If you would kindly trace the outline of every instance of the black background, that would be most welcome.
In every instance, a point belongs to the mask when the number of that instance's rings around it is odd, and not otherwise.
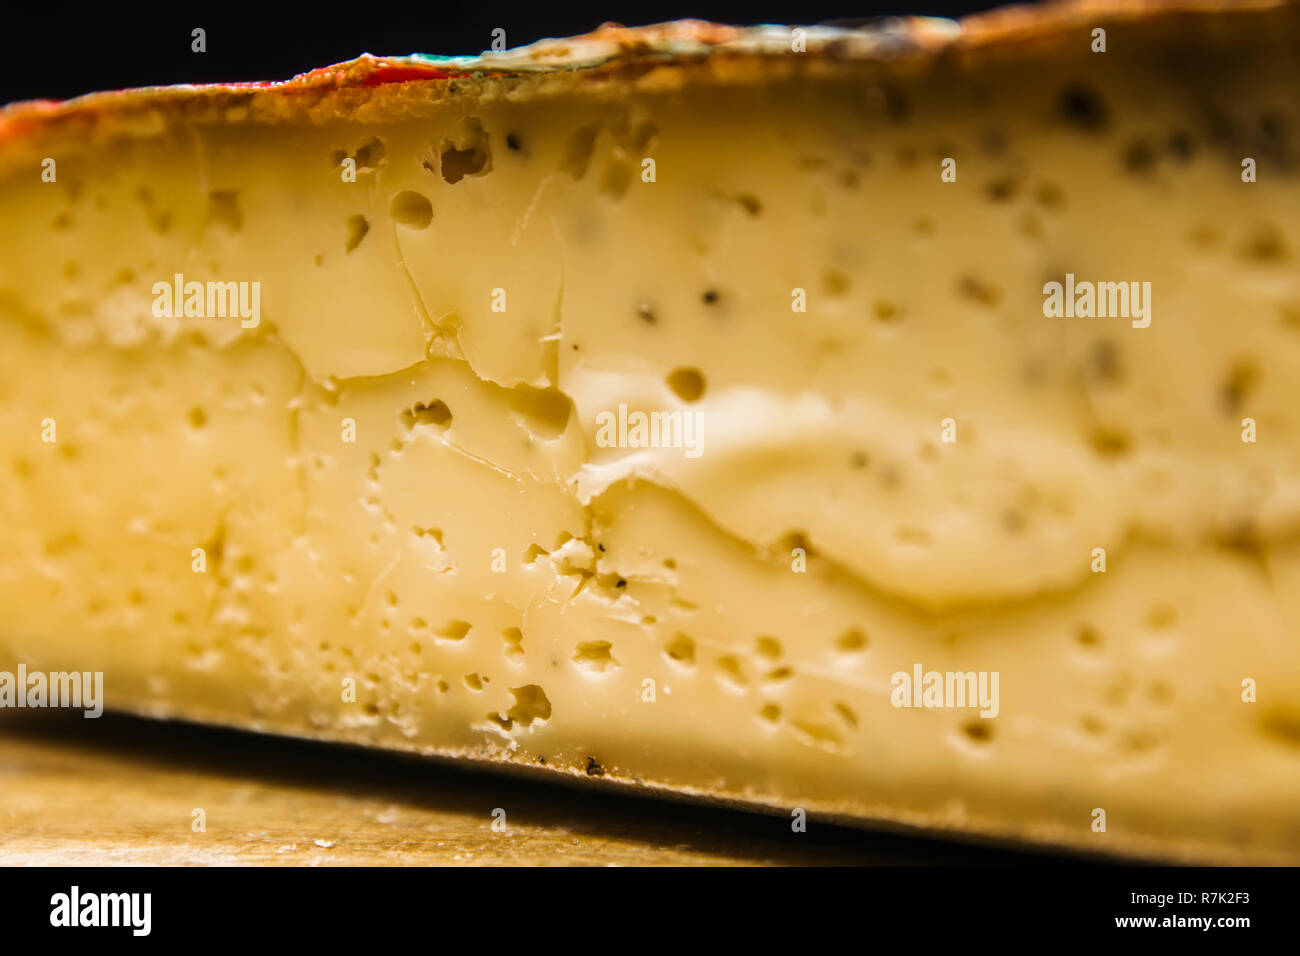
[[[369,53],[395,55],[412,53],[475,54],[489,46],[493,28],[505,28],[508,46],[520,46],[541,38],[585,33],[607,21],[636,25],[688,17],[730,23],[807,23],[903,14],[958,16],[985,8],[991,3],[951,0],[613,0],[575,4],[542,0],[491,0],[477,3],[399,0],[320,3],[280,0],[168,3],[134,1],[82,3],[0,0],[0,103],[37,98],[60,99],[98,90],[180,83],[286,79],[295,74]],[[207,53],[191,53],[191,30],[199,26],[207,31]]]
[[[924,868],[832,870],[781,869],[711,870],[603,868],[527,873],[478,870],[320,869],[287,872],[264,868],[0,871],[0,914],[6,946],[21,954],[154,945],[168,952],[210,951],[369,954],[409,945],[436,955],[461,948],[466,937],[480,948],[565,948],[579,952],[866,953],[894,942],[894,949],[924,953],[945,949],[995,952],[1127,940],[1126,949],[1208,952],[1259,951],[1294,928],[1294,869],[1121,868]],[[123,928],[50,928],[51,896],[76,884],[84,892],[151,892],[152,934],[139,939]],[[1249,928],[1117,928],[1115,917],[1169,917],[1249,917]],[[1133,892],[1249,893],[1249,903],[1165,906],[1132,903]]]

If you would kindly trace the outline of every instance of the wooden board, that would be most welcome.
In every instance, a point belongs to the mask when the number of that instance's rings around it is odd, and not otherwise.
[[[1053,858],[838,827],[811,821],[806,833],[793,833],[788,818],[564,786],[371,751],[110,715],[95,721],[64,713],[0,711],[0,864],[111,865],[165,864],[356,865],[567,865],[962,864],[1058,862]],[[493,810],[505,810],[506,831],[492,829]],[[205,832],[193,830],[194,810],[204,810]]]

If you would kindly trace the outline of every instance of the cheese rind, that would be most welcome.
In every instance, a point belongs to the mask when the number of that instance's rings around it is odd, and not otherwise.
[[[1300,860],[1300,448],[1297,123],[1296,7],[1097,20],[1075,6],[1040,31],[814,35],[810,53],[777,52],[774,35],[695,25],[602,33],[570,52],[583,66],[485,76],[465,64],[405,62],[403,82],[383,82],[394,61],[367,61],[269,90],[164,91],[1,115],[0,372],[1,473],[0,666],[102,671],[115,708],[518,766],[858,821],[1160,858],[1267,862]],[[1044,316],[1043,285],[1065,278],[1151,282],[1151,322]],[[158,315],[155,287],[184,281],[259,283],[259,320]],[[921,672],[997,674],[997,709],[897,706],[896,675]],[[698,447],[607,447],[599,436],[619,407],[698,423]],[[1124,39],[1100,59],[1087,48],[1091,22]],[[1258,160],[1258,182],[1242,183],[1241,156]],[[1188,56],[1205,65],[1195,77],[1170,70]]]

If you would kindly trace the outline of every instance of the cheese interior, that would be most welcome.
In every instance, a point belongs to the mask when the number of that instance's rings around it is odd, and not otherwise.
[[[1300,279],[1300,127],[1295,56],[1240,56],[1195,33],[1205,71],[1173,77],[1155,34],[1138,25],[1103,60],[1075,35],[920,64],[661,65],[635,77],[585,85],[562,77],[408,85],[270,122],[233,92],[197,120],[162,108],[123,128],[17,144],[0,180],[0,603],[2,659],[47,669],[103,670],[110,706],[432,753],[484,757],[777,807],[1125,853],[1255,860],[1300,859]],[[1151,282],[1151,323],[1043,316],[1043,284],[1071,273],[1081,280]],[[892,674],[928,670],[999,672],[1000,712],[892,706]],[[156,317],[153,285],[184,279],[260,282],[261,320]],[[700,449],[601,447],[600,415],[626,409],[698,414]],[[1259,182],[1241,182],[1241,157],[1258,159]],[[57,183],[39,181],[43,156],[57,159]]]

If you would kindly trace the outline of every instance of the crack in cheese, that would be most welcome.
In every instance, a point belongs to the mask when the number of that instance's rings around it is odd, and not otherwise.
[[[374,60],[274,88],[154,91],[0,114],[0,509],[0,663],[103,673],[111,707],[446,756],[462,756],[848,820],[1181,860],[1300,861],[1300,184],[1296,7],[1133,17],[1092,4],[1024,23],[1011,13],[969,23],[960,37],[917,24],[897,35],[813,31],[808,54],[774,52],[785,34],[689,24],[593,34],[567,69],[529,69],[523,53],[490,76],[453,61],[407,61],[405,82],[382,82]],[[1043,285],[1069,276],[1150,283],[1151,320],[1044,317]],[[259,284],[260,321],[158,315],[153,285],[174,278]],[[998,675],[996,718],[969,708],[894,706],[895,675],[915,670]],[[698,415],[700,448],[597,441],[602,413]],[[1095,23],[1111,31],[1110,53],[1089,52]],[[1240,179],[1245,156],[1258,161],[1258,183]]]

